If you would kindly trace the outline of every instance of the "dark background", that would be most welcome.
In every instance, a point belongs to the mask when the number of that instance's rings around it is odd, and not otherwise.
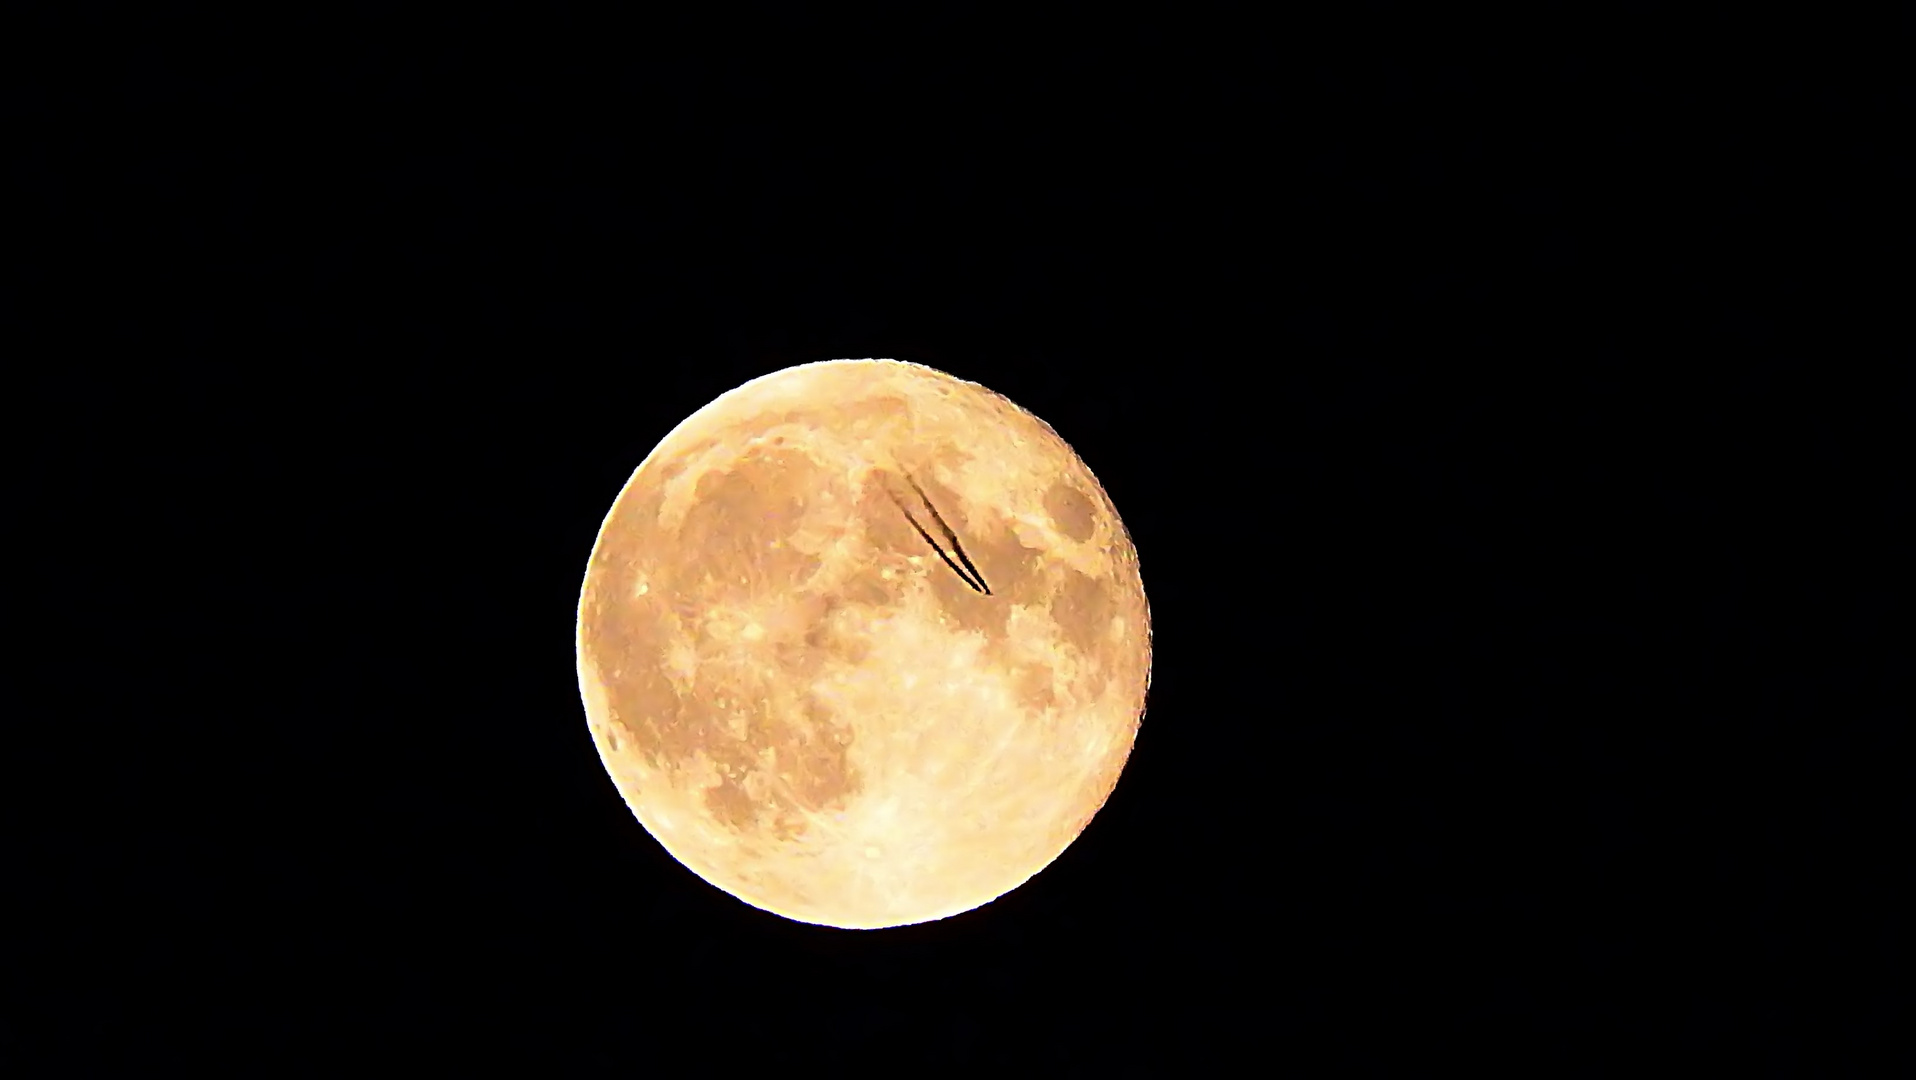
[[[1261,1069],[1398,1074],[1502,1057],[1560,1076],[1663,1051],[1838,1076],[1873,1060],[1910,1002],[1890,881],[1908,853],[1907,763],[1891,751],[1903,667],[1888,645],[1891,419],[1908,420],[1895,343],[1866,328],[1895,282],[1879,196],[1900,186],[1883,145],[1906,104],[1840,33],[1758,50],[1751,29],[1415,22],[1360,7],[1338,28],[1239,16],[1046,25],[943,6],[889,22],[753,16],[720,27],[473,12],[427,27],[366,18],[95,20],[13,97],[16,247],[14,373],[33,649],[22,675],[55,691],[18,731],[15,885],[35,911],[8,934],[19,1010],[0,1029],[15,1060],[232,1060],[265,1076],[405,1059],[452,1068],[727,1070],[751,1060],[907,1075],[992,1065],[1049,1073]],[[676,422],[742,381],[800,362],[867,355],[912,360],[988,385],[1050,422],[1099,475],[1137,541],[1157,638],[1149,712],[1118,790],[1079,841],[1027,886],[962,917],[886,933],[790,924],[718,893],[667,857],[620,803],[588,740],[572,665],[576,593],[599,522],[631,470]]]

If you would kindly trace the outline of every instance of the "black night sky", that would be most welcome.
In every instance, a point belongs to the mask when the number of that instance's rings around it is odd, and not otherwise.
[[[1726,46],[1596,48],[1588,27],[1412,25],[1376,12],[1349,25],[1115,18],[1045,27],[942,5],[882,23],[793,16],[718,26],[470,12],[430,27],[327,18],[230,24],[170,15],[86,32],[102,51],[19,98],[18,216],[52,241],[13,291],[35,331],[10,350],[19,430],[33,430],[20,526],[45,554],[26,609],[60,688],[47,749],[21,739],[18,886],[37,913],[12,931],[24,1011],[1,1023],[7,1053],[129,1070],[225,1060],[251,1076],[509,1067],[518,1075],[726,1073],[749,1064],[905,1076],[999,1067],[1020,1075],[1429,1075],[1451,1063],[1512,1060],[1537,1076],[1598,1075],[1663,1045],[1691,1064],[1867,1061],[1912,1003],[1874,988],[1893,973],[1888,870],[1860,853],[1881,829],[1910,834],[1905,782],[1889,788],[1893,704],[1885,551],[1890,505],[1891,348],[1862,319],[1891,293],[1858,269],[1889,250],[1868,199],[1887,187],[1886,108],[1866,64],[1835,80]],[[577,590],[599,522],[631,470],[678,420],[751,377],[837,356],[910,359],[989,386],[1050,422],[1099,475],[1138,544],[1157,653],[1142,734],[1113,797],[1076,844],[1028,885],[962,917],[883,933],[804,927],[741,904],[674,863],[622,805],[588,739],[572,663]]]

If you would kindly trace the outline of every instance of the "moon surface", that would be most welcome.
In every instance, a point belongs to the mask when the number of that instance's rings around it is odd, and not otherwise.
[[[787,368],[725,393],[671,431],[633,473],[604,521],[589,560],[578,611],[577,666],[590,731],[607,772],[636,817],[672,856],[710,884],[758,908],[803,922],[866,930],[937,920],[978,907],[1019,886],[1052,862],[1079,834],[1111,793],[1134,742],[1148,690],[1152,632],[1135,549],[1108,495],[1076,453],[1044,422],[988,389],[919,365],[885,360],[839,360]]]

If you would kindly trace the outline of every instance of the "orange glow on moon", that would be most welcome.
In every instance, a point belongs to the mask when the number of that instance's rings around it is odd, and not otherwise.
[[[1110,794],[1134,742],[1150,678],[1150,623],[1134,547],[1105,491],[1069,446],[1043,422],[988,389],[918,365],[869,359],[801,365],[757,379],[721,396],[668,433],[630,478],[601,527],[581,590],[577,664],[590,731],[611,779],[641,823],[681,864],[737,899],[797,921],[849,928],[882,928],[941,919],[988,903],[1039,873],[1075,839]]]

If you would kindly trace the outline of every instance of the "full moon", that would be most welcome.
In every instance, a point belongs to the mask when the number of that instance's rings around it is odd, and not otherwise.
[[[751,905],[805,923],[866,930],[939,920],[976,908],[1020,886],[1057,858],[1107,800],[1134,743],[1149,684],[1152,633],[1135,548],[1109,496],[1074,450],[1044,422],[991,390],[922,366],[887,360],[840,360],[790,367],[727,392],[676,426],[637,467],[606,516],[589,559],[578,608],[577,671],[591,735],[610,778],[640,823],[677,860],[708,883]]]

